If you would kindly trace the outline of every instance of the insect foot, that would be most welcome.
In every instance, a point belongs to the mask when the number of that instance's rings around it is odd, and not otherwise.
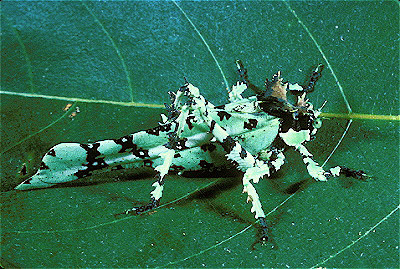
[[[261,232],[262,232],[260,237],[260,241],[263,243],[267,242],[269,238],[269,229],[267,225],[266,221],[264,217],[260,217],[259,220],[259,222],[261,226]]]
[[[258,217],[258,223],[260,227],[257,230],[256,239],[251,245],[251,250],[257,250],[256,246],[260,244],[263,249],[268,246],[272,249],[273,249],[277,247],[270,233],[270,230],[264,217],[260,217],[259,219]]]
[[[134,214],[138,215],[151,210],[159,206],[160,201],[159,200],[151,199],[153,200],[149,203],[145,205],[138,207],[127,210],[125,212],[126,215]]]
[[[340,174],[345,176],[348,177],[352,177],[359,180],[366,181],[372,178],[372,176],[366,174],[364,171],[360,170],[356,170],[348,168],[343,166],[339,166],[340,168]]]

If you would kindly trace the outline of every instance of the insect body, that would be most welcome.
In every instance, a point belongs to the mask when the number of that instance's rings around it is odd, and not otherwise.
[[[366,177],[366,173],[338,166],[326,171],[314,161],[312,155],[304,145],[315,136],[320,124],[320,110],[316,110],[305,97],[307,93],[313,91],[315,83],[320,76],[323,66],[318,66],[308,81],[307,85],[302,86],[283,82],[279,72],[273,76],[272,80],[266,80],[264,89],[260,89],[249,81],[247,71],[241,62],[237,61],[239,79],[229,93],[229,103],[221,106],[214,106],[201,95],[198,88],[187,82],[175,93],[170,92],[171,104],[167,106],[167,115],[161,115],[162,120],[157,127],[115,139],[101,141],[90,144],[66,143],[58,144],[47,152],[37,173],[16,187],[16,189],[23,190],[47,187],[89,176],[97,172],[133,168],[152,167],[158,173],[149,204],[128,210],[127,213],[141,213],[158,206],[164,189],[165,177],[169,171],[185,172],[205,169],[210,171],[223,167],[234,167],[243,172],[243,189],[252,205],[251,210],[262,226],[262,239],[268,239],[268,230],[263,209],[256,190],[253,183],[258,183],[261,178],[279,170],[285,161],[284,151],[291,147],[300,153],[311,177],[319,181],[325,181],[329,177],[335,177],[341,174],[362,179]],[[248,88],[252,89],[257,95],[244,99],[241,94]],[[288,100],[287,92],[291,93],[294,103]]]

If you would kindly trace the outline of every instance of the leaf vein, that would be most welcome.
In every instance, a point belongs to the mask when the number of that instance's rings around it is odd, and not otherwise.
[[[128,85],[128,89],[130,90],[130,96],[132,103],[134,99],[133,96],[133,89],[131,79],[124,59],[118,47],[113,39],[102,23],[97,17],[93,11],[89,9],[85,2],[81,1],[82,5],[86,8],[95,21],[100,27],[111,43],[113,48],[114,48],[121,62],[124,73],[125,73]]]
[[[209,52],[216,64],[223,78],[224,82],[226,86],[226,90],[229,91],[229,85],[222,69],[218,61],[215,56],[210,47],[203,36],[198,29],[194,24],[185,11],[180,7],[176,1],[172,1],[178,8],[182,13],[193,28],[199,36]]]

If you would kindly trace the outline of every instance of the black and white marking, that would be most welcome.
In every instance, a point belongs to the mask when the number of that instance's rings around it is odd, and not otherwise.
[[[254,185],[264,177],[279,170],[285,162],[284,151],[290,147],[300,154],[310,176],[317,181],[325,181],[329,178],[342,175],[362,179],[368,178],[365,173],[341,166],[337,166],[326,171],[315,161],[305,145],[314,137],[320,125],[320,110],[314,110],[312,104],[305,98],[306,94],[313,91],[317,80],[321,77],[322,65],[318,66],[309,78],[305,86],[283,82],[279,71],[270,80],[266,80],[264,90],[251,83],[242,62],[237,61],[239,79],[229,93],[229,103],[216,107],[201,95],[199,89],[187,82],[175,93],[169,92],[171,104],[166,105],[167,115],[161,115],[162,119],[158,126],[116,139],[96,142],[91,144],[63,143],[56,145],[46,153],[36,174],[18,185],[15,189],[24,190],[49,187],[106,171],[151,167],[157,172],[149,204],[131,209],[125,212],[138,214],[152,209],[158,206],[162,197],[167,174],[171,171],[179,173],[202,170],[215,171],[219,168],[234,167],[243,173],[243,192],[247,194],[247,202],[252,202],[251,211],[260,222],[262,229],[262,240],[268,240],[268,228],[261,202]],[[245,99],[241,94],[249,87],[256,95]],[[297,101],[294,105],[287,100],[287,93],[294,95]]]

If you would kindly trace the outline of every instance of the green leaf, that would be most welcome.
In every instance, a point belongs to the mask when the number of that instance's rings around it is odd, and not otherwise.
[[[44,152],[59,142],[89,142],[118,137],[157,125],[162,108],[135,106],[135,102],[160,105],[169,101],[167,91],[174,91],[182,84],[184,76],[199,88],[204,96],[216,105],[227,102],[226,88],[236,80],[234,61],[239,58],[247,65],[251,79],[259,85],[279,69],[290,82],[303,82],[311,67],[321,62],[327,66],[315,92],[310,97],[317,107],[327,100],[324,112],[348,113],[341,89],[354,113],[399,115],[399,31],[399,5],[395,1],[307,2],[225,2],[135,2],[66,2],[3,1],[1,7],[1,109],[2,267],[135,267],[139,266],[220,267],[398,267],[399,128],[398,121],[355,120],[346,133],[347,120],[341,119],[325,120],[317,138],[307,146],[321,164],[334,152],[325,166],[343,165],[367,171],[375,179],[367,182],[343,179],[312,183],[299,156],[288,151],[287,165],[273,178],[261,181],[257,186],[273,235],[267,246],[253,245],[257,238],[254,220],[242,189],[240,177],[220,178],[188,178],[169,176],[165,187],[164,206],[146,215],[117,219],[112,215],[148,201],[153,176],[133,173],[107,174],[63,187],[15,193],[12,188],[37,170]],[[296,190],[298,185],[301,189],[290,196],[288,190]],[[74,105],[67,111],[62,110],[68,103]],[[25,163],[28,175],[20,172]],[[80,112],[70,118],[77,106]],[[344,139],[334,151],[342,135]]]

